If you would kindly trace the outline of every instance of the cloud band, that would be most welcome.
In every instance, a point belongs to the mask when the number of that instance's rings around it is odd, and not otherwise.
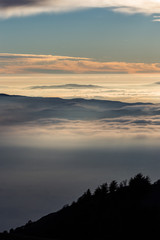
[[[16,74],[49,73],[160,73],[160,63],[139,63],[117,62],[102,62],[89,58],[72,57],[64,56],[44,55],[22,54],[16,54],[0,53],[0,74]]]
[[[90,8],[111,8],[112,10],[129,14],[137,13],[148,14],[159,14],[160,12],[160,1],[158,0],[134,0],[136,1],[129,0],[98,0],[80,0],[82,1],[76,0],[0,0],[0,17],[5,18],[17,16],[25,16],[38,14],[43,13],[59,12],[63,12],[83,9]]]

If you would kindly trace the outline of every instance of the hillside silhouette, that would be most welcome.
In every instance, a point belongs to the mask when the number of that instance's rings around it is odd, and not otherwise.
[[[42,218],[35,222],[30,221],[24,226],[0,234],[0,239],[5,240],[29,240],[52,239],[56,240],[71,239],[79,240],[88,239],[94,239],[98,240],[105,239],[144,239],[149,237],[153,239],[160,234],[160,179],[154,183],[151,182],[148,176],[144,176],[140,173],[127,182],[126,180],[118,184],[115,180],[109,184],[105,183],[99,186],[93,193],[88,189],[77,201],[65,206],[59,211],[50,214]]]

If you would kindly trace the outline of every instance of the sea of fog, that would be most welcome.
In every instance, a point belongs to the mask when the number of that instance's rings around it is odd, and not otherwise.
[[[93,191],[99,185],[107,181],[108,183],[115,179],[120,182],[140,172],[151,177],[154,182],[160,177],[160,116],[160,75],[60,75],[0,76],[0,183],[0,231],[23,225],[31,219],[33,221],[47,214],[60,209],[64,205],[75,200],[85,191],[89,188]]]
[[[160,94],[160,74],[93,74],[63,74],[55,75],[57,74],[53,75],[0,75],[0,93],[7,93],[12,95],[19,94],[17,95],[48,97],[76,98],[91,98],[113,100],[132,102],[140,101],[143,102],[159,102]]]

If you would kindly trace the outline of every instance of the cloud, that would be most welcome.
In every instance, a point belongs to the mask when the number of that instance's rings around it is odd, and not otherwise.
[[[85,58],[75,57],[63,56],[45,55],[23,54],[18,54],[0,53],[0,74],[8,74],[41,73],[160,73],[160,63],[139,63],[117,62],[103,62],[97,61],[91,58]]]
[[[102,88],[101,86],[95,85],[90,85],[74,84],[65,84],[63,85],[58,85],[42,86],[34,86],[29,88],[32,89],[85,89],[98,88]]]
[[[158,16],[153,16],[153,20],[151,21],[156,22],[160,22],[160,16],[156,15]]]
[[[160,22],[160,19],[154,19],[153,22]]]
[[[80,0],[82,1],[76,0],[14,0],[16,1],[10,0],[0,0],[0,14],[1,18],[5,18],[17,16],[25,16],[38,14],[43,13],[54,13],[70,11],[85,9],[90,8],[109,8],[117,12],[121,12],[129,14],[139,13],[146,14],[159,14],[160,12],[160,4],[159,0],[137,0],[133,1],[129,0],[87,0]]]

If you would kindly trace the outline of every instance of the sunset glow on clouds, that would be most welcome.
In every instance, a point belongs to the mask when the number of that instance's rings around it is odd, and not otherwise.
[[[14,0],[16,1],[8,0],[0,0],[0,16],[4,18],[16,16],[24,16],[38,14],[42,13],[61,12],[71,11],[76,10],[88,8],[111,8],[112,10],[129,14],[138,13],[149,14],[153,14],[160,13],[160,1],[158,0],[139,0],[134,1],[128,0],[129,1],[123,0],[87,0],[89,1],[83,0],[80,1],[76,0],[21,0]]]
[[[62,73],[116,73],[160,73],[160,63],[139,63],[117,62],[102,62],[89,58],[72,57],[64,56],[45,55],[23,54],[6,54],[0,53],[0,74],[15,74],[22,73],[20,74],[27,73],[53,73],[57,72]]]

